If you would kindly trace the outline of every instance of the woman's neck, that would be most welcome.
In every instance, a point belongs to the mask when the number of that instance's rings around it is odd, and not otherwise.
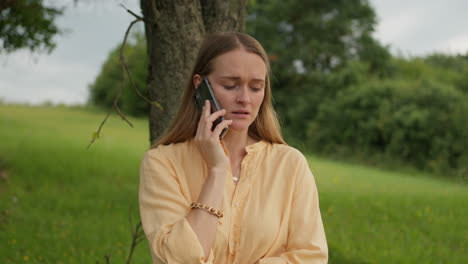
[[[256,142],[254,140],[248,136],[248,131],[235,131],[231,130],[224,136],[223,140],[228,150],[229,154],[231,157],[231,159],[235,157],[238,158],[242,158],[245,156],[246,152],[245,147]]]

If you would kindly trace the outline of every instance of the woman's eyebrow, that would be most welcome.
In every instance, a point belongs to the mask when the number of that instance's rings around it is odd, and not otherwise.
[[[219,78],[224,79],[234,80],[236,81],[241,80],[241,78],[237,76],[223,76]],[[255,78],[250,81],[256,82],[260,82],[264,83],[265,81],[266,80]]]

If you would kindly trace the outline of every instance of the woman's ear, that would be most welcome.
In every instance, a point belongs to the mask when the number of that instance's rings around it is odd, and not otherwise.
[[[201,76],[199,74],[195,74],[192,79],[193,84],[195,88],[199,88],[198,87],[200,84],[202,80]]]

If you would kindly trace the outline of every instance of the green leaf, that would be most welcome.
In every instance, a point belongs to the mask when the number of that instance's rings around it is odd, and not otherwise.
[[[92,137],[93,140],[98,139],[100,136],[98,132],[96,131],[97,132],[93,132]]]
[[[152,105],[156,106],[157,107],[162,111],[163,111],[163,106],[162,108],[161,104],[156,101],[152,101]]]

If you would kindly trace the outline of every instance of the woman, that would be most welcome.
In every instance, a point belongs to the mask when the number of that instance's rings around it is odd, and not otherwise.
[[[203,43],[179,110],[167,133],[161,137],[145,155],[141,165],[139,197],[141,218],[154,263],[239,263],[243,264],[312,263],[327,263],[328,249],[320,212],[317,189],[305,157],[297,150],[287,145],[281,136],[279,124],[271,102],[268,58],[262,46],[252,37],[242,33],[228,32],[209,35]],[[212,113],[208,100],[201,113],[197,110],[193,97],[204,76],[209,80],[222,110]],[[221,116],[225,119],[212,130],[213,121]],[[222,130],[228,127],[228,131],[223,138],[219,137]]]

